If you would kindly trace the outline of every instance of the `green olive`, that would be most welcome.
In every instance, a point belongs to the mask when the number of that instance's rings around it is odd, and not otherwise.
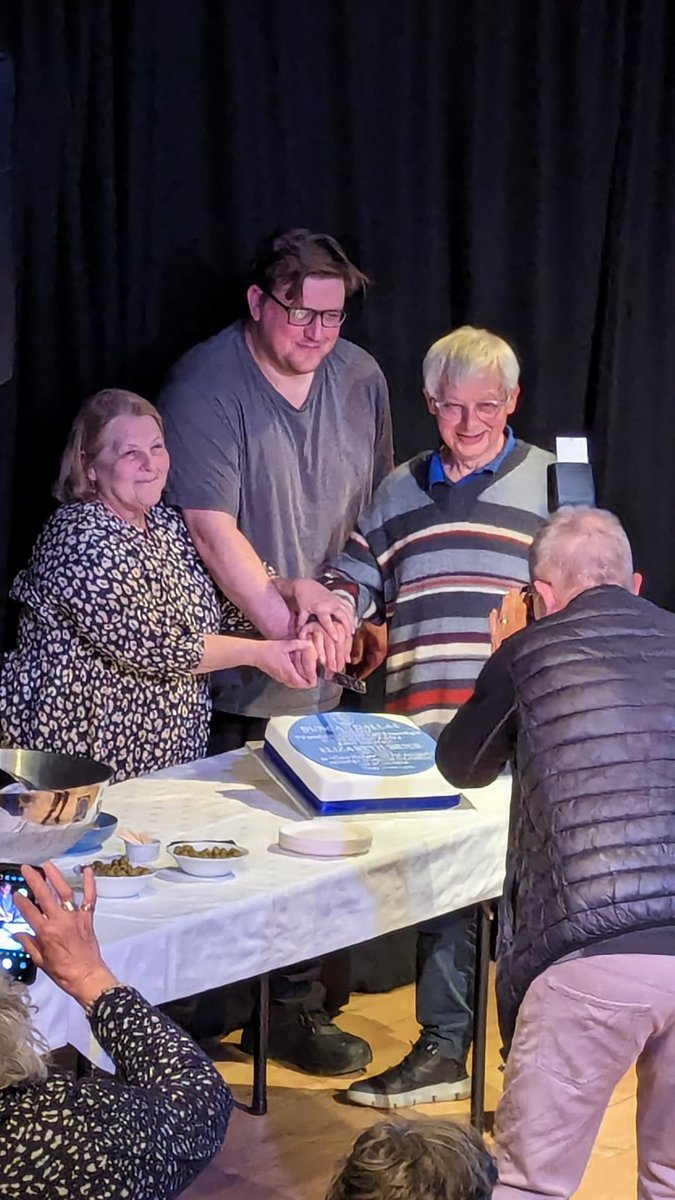
[[[173,851],[174,855],[179,856],[201,858],[224,859],[242,856],[242,850],[235,845],[225,846],[220,845],[199,849],[187,843],[176,846]]]
[[[107,862],[102,860],[97,860],[90,864],[93,870],[95,876],[112,877],[134,877],[152,873],[148,868],[132,865],[127,856],[120,856]]]

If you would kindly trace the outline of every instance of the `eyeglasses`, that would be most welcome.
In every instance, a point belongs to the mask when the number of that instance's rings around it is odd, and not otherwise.
[[[473,406],[468,406],[452,401],[437,400],[431,397],[431,403],[436,412],[445,419],[458,421],[470,412],[475,412],[482,421],[489,422],[496,418],[509,399],[509,395],[496,399],[487,399],[479,401]]]
[[[278,299],[272,292],[264,291],[264,293],[286,312],[288,323],[293,326],[309,326],[314,322],[315,318],[319,317],[324,328],[335,328],[340,326],[346,318],[346,313],[344,309],[334,310],[318,310],[290,305],[286,304]]]

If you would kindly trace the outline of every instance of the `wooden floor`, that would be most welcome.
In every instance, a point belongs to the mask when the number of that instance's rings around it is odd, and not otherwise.
[[[358,1133],[386,1114],[338,1102],[340,1093],[354,1078],[330,1080],[303,1075],[271,1064],[269,1074],[269,1115],[255,1118],[242,1111],[235,1111],[223,1152],[183,1196],[190,1200],[323,1200],[335,1164],[346,1154]],[[581,1200],[632,1200],[635,1194],[635,1153],[634,1146],[635,1080],[628,1075],[616,1091],[602,1127],[584,1180],[576,1196]],[[346,1029],[367,1039],[373,1048],[375,1072],[400,1060],[418,1034],[413,1015],[413,986],[382,995],[355,995],[338,1022]],[[232,1087],[236,1100],[246,1104],[250,1098],[251,1062],[232,1044],[239,1039],[237,1034],[218,1049],[218,1066]],[[487,1108],[494,1108],[501,1089],[495,1009],[491,1009],[488,1041]],[[427,1105],[399,1111],[404,1115],[423,1113],[468,1119],[469,1102]]]

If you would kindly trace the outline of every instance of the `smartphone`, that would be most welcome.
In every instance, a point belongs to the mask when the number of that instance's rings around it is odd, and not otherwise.
[[[4,863],[0,863],[0,970],[22,983],[31,984],[35,980],[37,968],[31,957],[13,935],[20,933],[32,933],[31,929],[19,912],[14,902],[14,896],[18,892],[33,900],[33,893],[17,865]]]
[[[529,583],[523,586],[520,590],[520,596],[525,607],[526,624],[530,624],[536,619],[535,614],[535,601],[537,593],[533,585]]]

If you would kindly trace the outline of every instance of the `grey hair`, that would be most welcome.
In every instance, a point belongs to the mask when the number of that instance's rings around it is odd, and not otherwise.
[[[44,1080],[49,1072],[44,1056],[47,1051],[47,1046],[33,1024],[30,1013],[31,1007],[28,989],[0,971],[0,1091],[10,1087]]]
[[[418,1118],[381,1121],[360,1134],[327,1193],[326,1200],[490,1200],[498,1178],[495,1162],[476,1129],[446,1119]]]
[[[432,397],[437,397],[439,388],[448,384],[455,384],[478,374],[495,371],[499,373],[503,387],[509,393],[518,385],[520,367],[514,351],[505,340],[487,330],[466,325],[459,328],[439,339],[428,350],[423,363],[423,378],[425,392]]]
[[[580,506],[576,507],[566,506],[553,514],[537,533],[529,550],[530,579],[548,582],[557,590],[569,596],[603,584],[612,584],[631,589],[633,568],[632,551],[626,534],[618,518],[610,511]]]

